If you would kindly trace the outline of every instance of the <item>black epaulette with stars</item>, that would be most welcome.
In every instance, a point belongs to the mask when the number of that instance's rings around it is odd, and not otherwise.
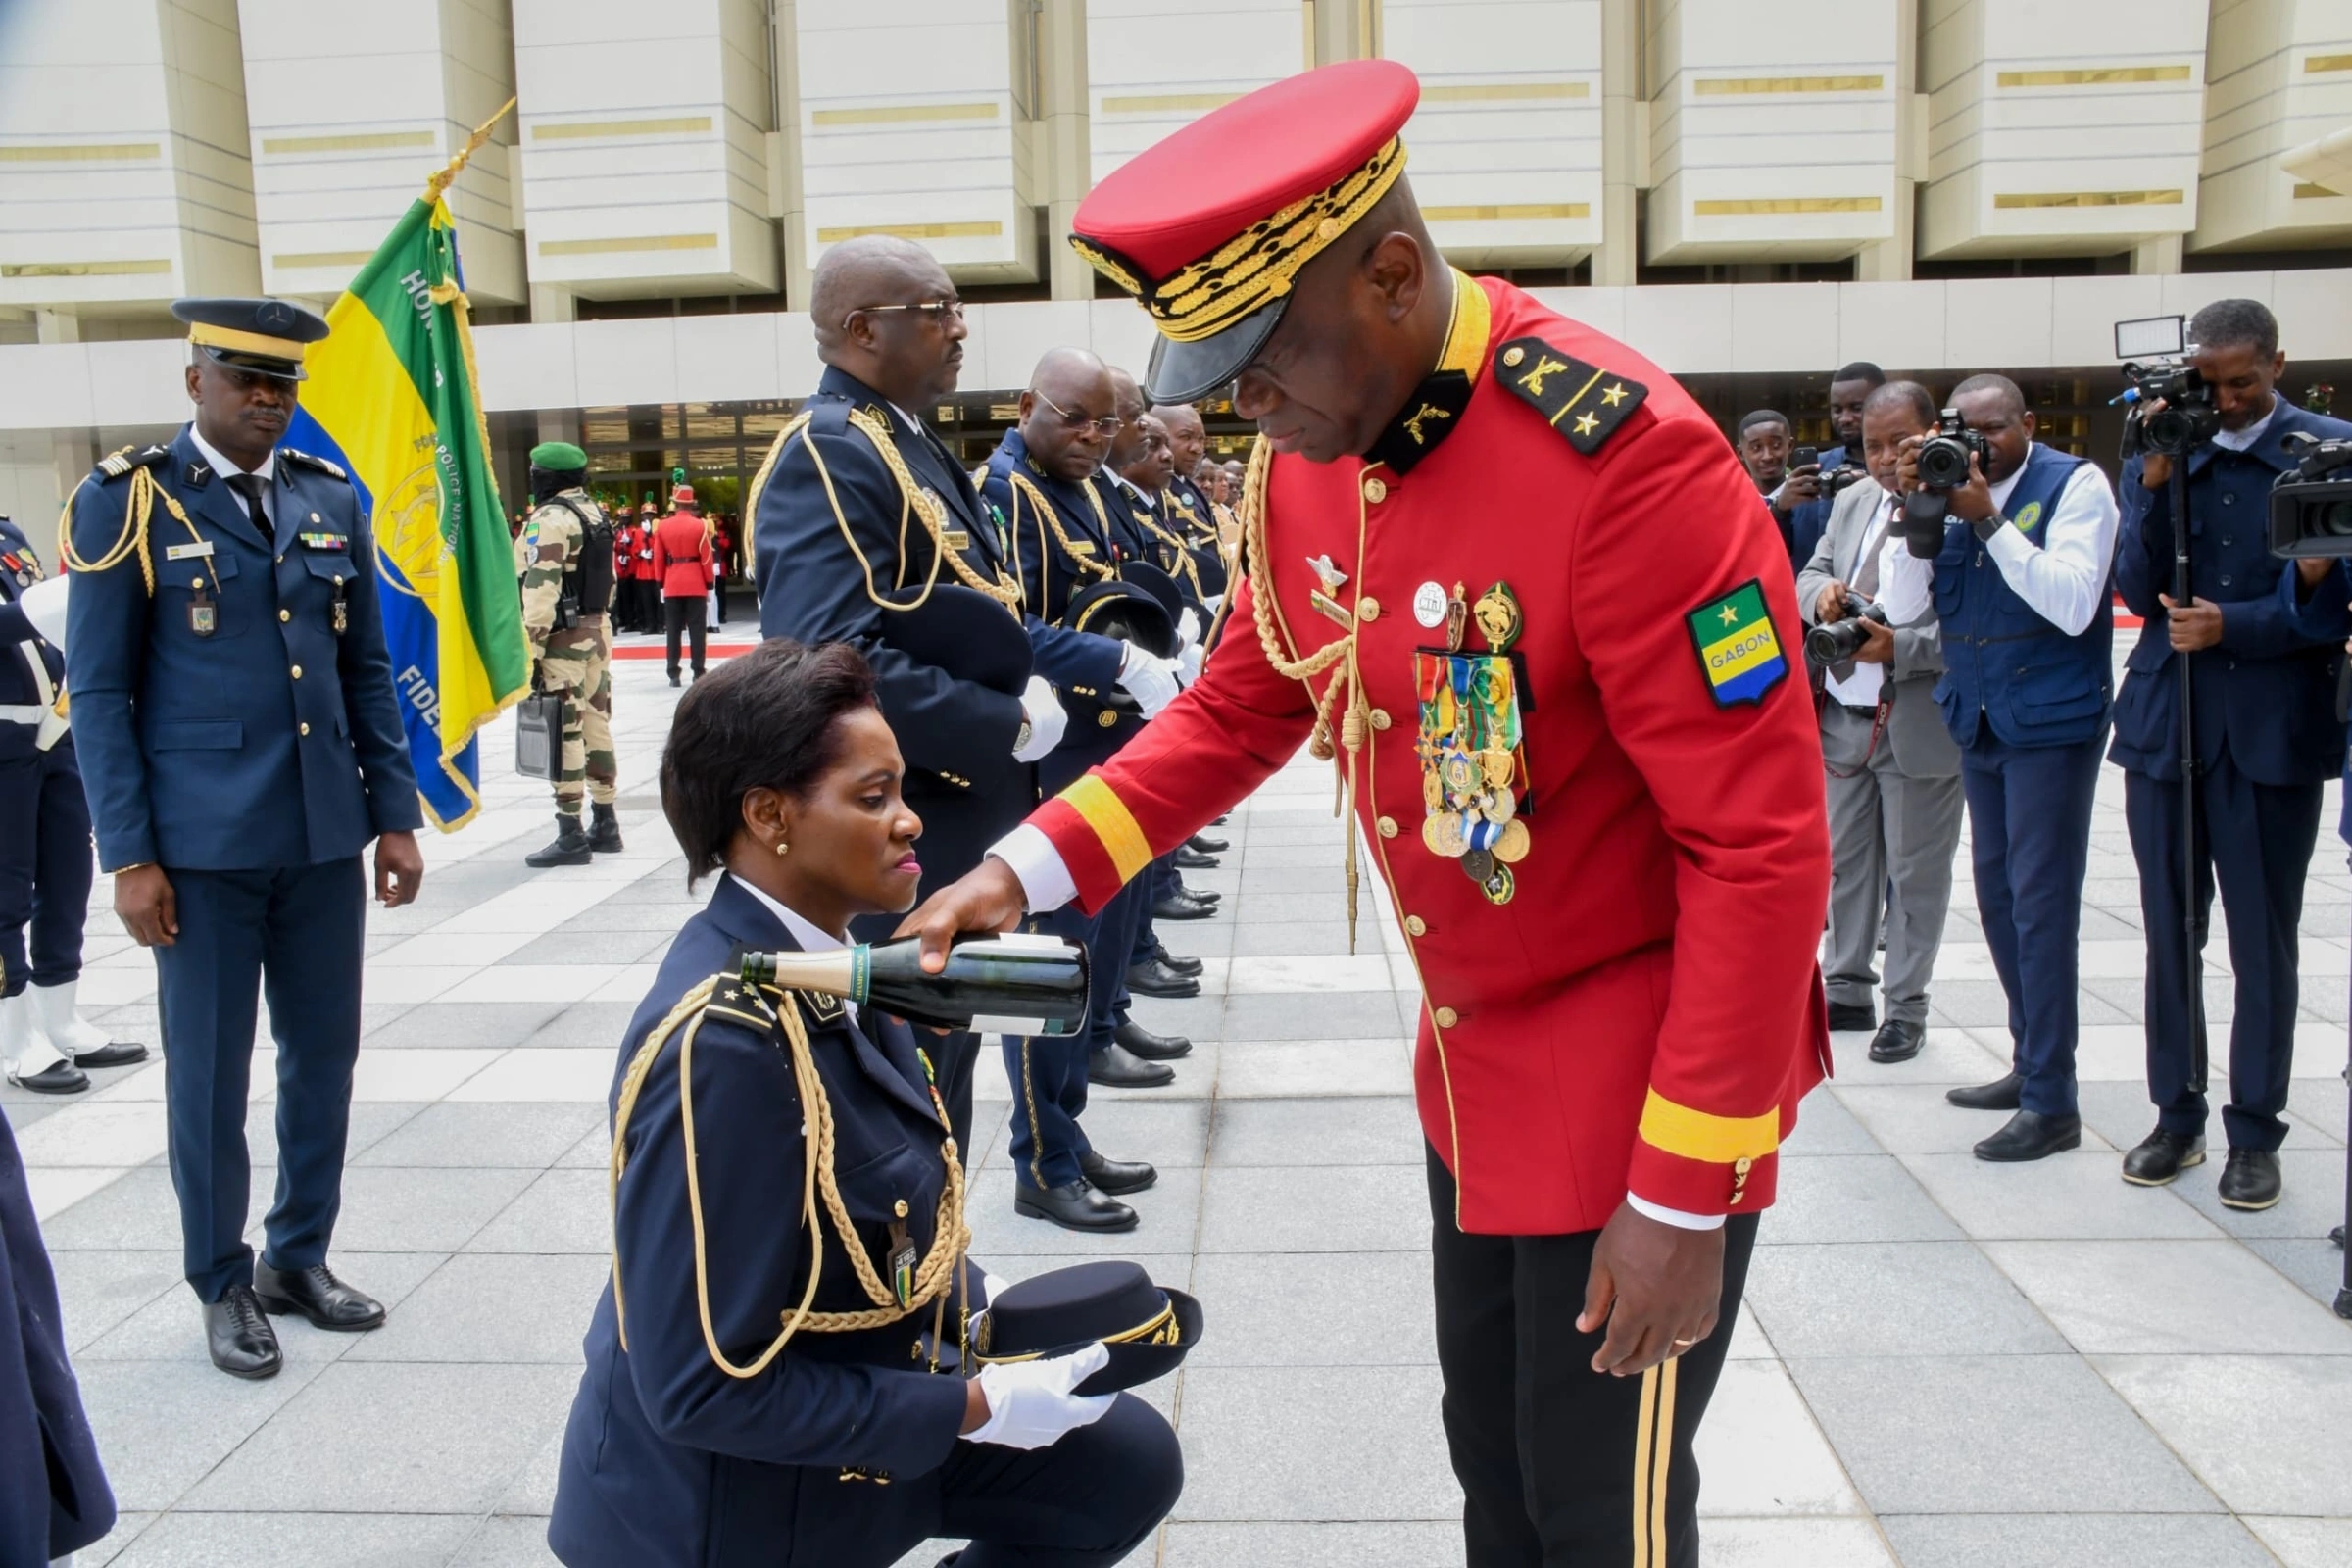
[[[1535,336],[1511,339],[1500,347],[1494,364],[1498,380],[1544,415],[1548,422],[1582,455],[1591,456],[1601,447],[1645,400],[1647,387],[1578,359]]]
[[[760,988],[744,981],[732,966],[717,978],[711,995],[704,1009],[706,1016],[719,1018],[746,1026],[763,1038],[775,1032],[779,1026],[777,1013]]]
[[[326,459],[288,447],[282,447],[278,449],[280,455],[297,463],[326,473],[337,480],[348,480],[348,474],[341,466]]]
[[[138,467],[152,466],[168,459],[170,455],[169,448],[159,445],[152,445],[141,451],[127,445],[104,458],[94,466],[92,476],[102,483],[127,475]]]

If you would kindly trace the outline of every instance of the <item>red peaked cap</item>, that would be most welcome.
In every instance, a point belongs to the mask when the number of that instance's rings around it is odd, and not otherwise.
[[[1338,63],[1285,78],[1207,114],[1126,162],[1094,188],[1073,217],[1071,243],[1099,270],[1147,306],[1161,333],[1149,378],[1156,401],[1189,401],[1239,372],[1279,323],[1295,272],[1372,207],[1396,181],[1403,160],[1397,134],[1417,105],[1420,83],[1409,69],[1391,60]]]

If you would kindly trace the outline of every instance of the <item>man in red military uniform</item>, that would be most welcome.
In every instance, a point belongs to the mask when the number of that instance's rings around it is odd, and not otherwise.
[[[1207,116],[1114,172],[1080,207],[1072,243],[1154,316],[1153,399],[1188,402],[1224,385],[1261,433],[1244,499],[1248,565],[1221,653],[1138,742],[1045,805],[975,871],[909,917],[928,948],[1074,895],[1088,908],[1254,788],[1306,742],[1343,768],[1374,871],[1387,885],[1425,991],[1415,1069],[1429,1160],[1444,1410],[1473,1568],[1613,1563],[1690,1568],[1698,1561],[1692,1436],[1717,1377],[1781,1142],[1828,1060],[1816,945],[1830,872],[1819,745],[1790,635],[1799,625],[1779,542],[1735,456],[1693,400],[1642,358],[1497,280],[1473,280],[1444,265],[1399,172],[1417,82],[1401,65],[1337,65],[1275,84]]]

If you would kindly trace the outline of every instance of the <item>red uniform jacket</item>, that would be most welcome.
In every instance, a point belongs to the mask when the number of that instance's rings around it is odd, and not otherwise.
[[[1773,1200],[1779,1145],[1829,1060],[1816,953],[1830,874],[1820,744],[1794,639],[1799,623],[1782,547],[1732,449],[1689,395],[1637,354],[1496,280],[1458,280],[1453,335],[1443,363],[1471,377],[1465,403],[1422,419],[1428,449],[1407,466],[1275,456],[1268,474],[1264,555],[1284,659],[1298,660],[1345,634],[1332,615],[1352,616],[1369,721],[1357,765],[1357,808],[1372,871],[1385,880],[1425,992],[1416,1052],[1417,1095],[1426,1135],[1458,1181],[1461,1227],[1486,1234],[1567,1234],[1603,1226],[1627,1195],[1699,1214],[1750,1212]],[[1119,754],[1034,814],[1068,865],[1087,908],[1250,792],[1307,740],[1329,674],[1303,685],[1272,668],[1252,622],[1257,575],[1238,590],[1229,632],[1203,677]],[[1458,581],[1472,600],[1504,581],[1519,604],[1526,853],[1504,904],[1427,845],[1415,650],[1446,647],[1446,628],[1423,617]],[[1310,558],[1326,556],[1347,577],[1319,609]],[[1723,634],[1723,612],[1742,612],[1769,625]]]
[[[703,598],[714,580],[712,557],[709,533],[703,516],[693,513],[673,512],[662,518],[656,529],[655,563],[663,598]]]

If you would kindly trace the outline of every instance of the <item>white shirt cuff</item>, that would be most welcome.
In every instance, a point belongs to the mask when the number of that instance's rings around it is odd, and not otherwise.
[[[1682,1229],[1695,1231],[1715,1230],[1723,1226],[1726,1216],[1719,1214],[1697,1214],[1671,1208],[1650,1202],[1637,1195],[1629,1193],[1626,1200],[1627,1205],[1646,1217]]]
[[[991,848],[988,854],[1002,860],[1012,870],[1023,890],[1025,905],[1031,914],[1042,914],[1057,908],[1075,899],[1077,889],[1064,861],[1047,835],[1034,826],[1023,822]]]

